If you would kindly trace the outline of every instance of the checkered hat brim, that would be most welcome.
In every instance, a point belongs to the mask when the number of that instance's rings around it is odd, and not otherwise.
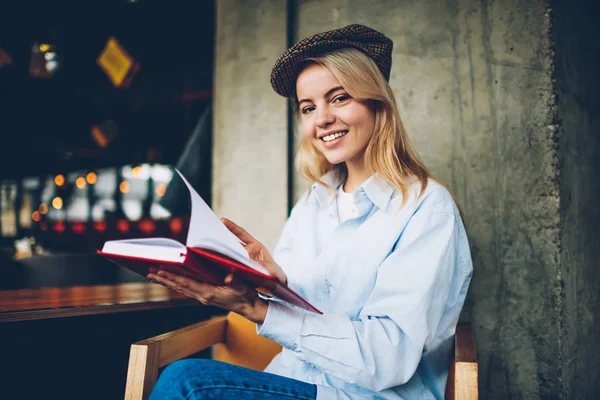
[[[302,40],[287,50],[283,54],[276,62],[271,73],[271,84],[274,90],[279,94],[286,97],[294,96],[296,79],[303,61],[309,58],[342,48],[353,47],[362,51],[372,58],[381,71],[387,81],[389,80],[391,68],[391,58],[393,42],[381,33],[371,28],[359,24],[355,24],[338,29],[317,34]]]

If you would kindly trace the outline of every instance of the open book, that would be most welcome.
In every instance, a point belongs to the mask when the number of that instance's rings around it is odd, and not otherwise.
[[[107,241],[98,253],[110,260],[139,274],[145,276],[153,269],[163,269],[173,273],[215,285],[222,285],[226,275],[231,273],[251,286],[268,290],[271,295],[298,307],[317,313],[321,312],[280,281],[265,268],[249,258],[248,253],[235,235],[230,232],[179,171],[177,172],[188,188],[191,198],[191,215],[186,244],[167,238],[147,238]]]

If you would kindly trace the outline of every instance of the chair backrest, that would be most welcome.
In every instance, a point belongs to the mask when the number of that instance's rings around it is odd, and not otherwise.
[[[280,345],[257,334],[255,324],[237,314],[230,312],[227,317],[227,322],[224,342],[214,345],[213,356],[214,359],[230,363],[257,370],[263,370],[274,357],[282,349]]]
[[[228,313],[224,343],[215,344],[213,357],[214,359],[258,370],[263,370],[277,353],[281,352],[281,346],[270,340],[257,335],[255,324],[234,313]],[[455,356],[450,367],[445,398],[451,400],[474,400],[478,398],[478,368],[476,357],[474,336],[471,327],[467,324],[459,324],[456,331],[455,342]]]

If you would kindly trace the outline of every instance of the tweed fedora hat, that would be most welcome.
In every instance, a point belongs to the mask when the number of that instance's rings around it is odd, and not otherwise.
[[[342,28],[313,35],[300,41],[288,49],[283,54],[276,62],[271,73],[271,84],[274,90],[279,94],[286,97],[292,97],[295,92],[295,82],[303,62],[308,58],[320,55],[338,49],[352,47],[361,50],[373,60],[379,68],[386,80],[389,80],[391,67],[391,58],[393,42],[383,34],[364,25],[354,24]]]

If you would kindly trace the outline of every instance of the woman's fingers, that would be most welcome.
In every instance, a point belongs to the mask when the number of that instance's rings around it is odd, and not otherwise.
[[[151,273],[147,275],[147,278],[168,288],[171,289],[178,291],[178,287],[179,287],[177,283],[165,278],[155,274]]]
[[[146,277],[170,289],[174,290],[187,296],[195,299],[207,305],[207,301],[206,299],[210,297],[210,292],[213,288],[209,285],[194,281],[190,279],[173,274],[161,270],[158,274],[150,274]]]
[[[156,273],[152,273],[148,274],[148,278],[174,290],[180,291],[188,288],[192,290],[197,290],[202,283],[194,281],[194,280],[162,270]]]
[[[269,261],[269,260],[266,256],[264,248],[260,243],[250,243],[245,247],[248,254],[250,258],[251,259],[260,263],[263,263]]]
[[[157,273],[157,275],[163,277],[180,285],[186,287],[190,286],[191,280],[185,277],[171,273],[167,271],[162,270]]]
[[[250,235],[247,231],[233,222],[225,218],[221,218],[221,220],[226,227],[239,239],[243,242],[247,244],[257,242],[255,238]]]
[[[248,288],[246,284],[244,283],[232,274],[228,274],[225,278],[224,283],[232,289],[238,293],[242,293],[246,292]]]
[[[230,231],[246,244],[245,248],[250,258],[265,267],[271,273],[277,277],[282,283],[287,284],[287,277],[281,268],[275,262],[273,258],[264,245],[255,239],[247,232],[239,226],[226,218],[222,218],[221,220]]]

